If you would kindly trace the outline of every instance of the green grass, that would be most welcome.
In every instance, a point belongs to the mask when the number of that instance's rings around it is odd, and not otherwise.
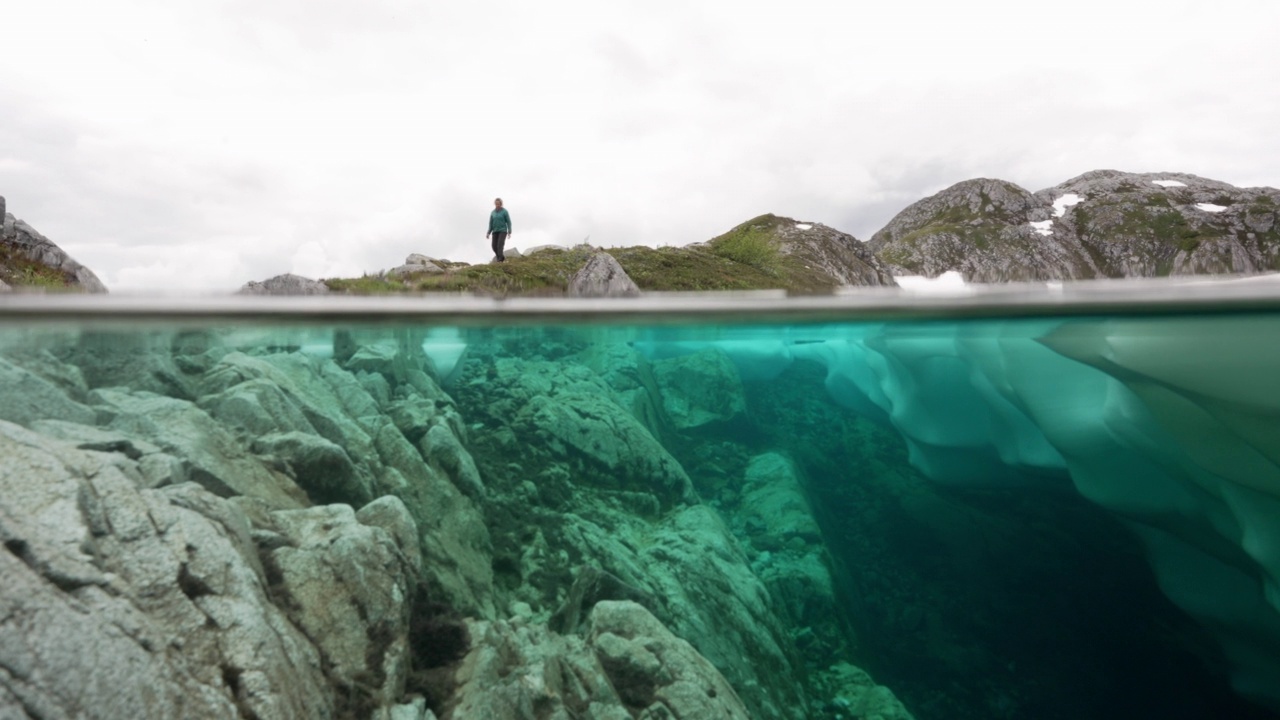
[[[836,284],[824,275],[805,267],[800,261],[782,254],[763,227],[740,233],[732,232],[713,241],[706,248],[687,248],[639,246],[607,249],[642,291],[706,291],[780,289],[799,294],[828,293]],[[584,247],[567,250],[547,249],[530,256],[509,257],[507,262],[475,265],[454,264],[443,273],[422,273],[391,279],[367,275],[359,278],[323,280],[331,290],[353,294],[390,294],[420,292],[448,292],[490,295],[559,295],[565,293],[570,279],[587,262],[593,250]]]
[[[0,280],[16,288],[36,288],[48,290],[66,290],[75,288],[74,278],[61,271],[28,259],[14,247],[4,242],[0,242]]]
[[[752,267],[772,275],[779,275],[781,253],[769,230],[760,226],[740,226],[729,233],[713,240],[708,244],[712,253],[723,258]]]

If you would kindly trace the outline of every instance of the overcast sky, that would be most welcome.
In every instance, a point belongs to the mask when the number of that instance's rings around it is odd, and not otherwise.
[[[349,277],[397,266],[411,252],[476,263],[491,257],[484,233],[494,196],[503,197],[514,221],[514,244],[680,245],[709,238],[766,211],[830,225],[865,240],[910,202],[971,177],[999,177],[1037,191],[1093,169],[1189,172],[1243,186],[1280,186],[1280,3],[1275,0],[890,1],[678,2],[364,0],[358,3],[293,0],[44,0],[4,3],[0,60],[0,188],[9,209],[95,271],[111,290],[225,291],[287,271],[313,277]]]

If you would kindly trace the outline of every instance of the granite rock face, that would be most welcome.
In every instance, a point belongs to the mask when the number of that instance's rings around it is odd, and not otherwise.
[[[904,209],[867,244],[878,256],[901,272],[934,276],[949,270],[959,271],[968,281],[989,282],[1261,272],[1275,269],[1280,260],[1280,228],[1277,224],[1280,191],[1270,188],[1242,188],[1184,173],[1128,173],[1107,170],[1091,172],[1034,194],[1006,181],[982,179],[964,181]]]
[[[56,272],[68,287],[91,293],[104,293],[108,290],[91,270],[77,262],[54,243],[25,222],[6,212],[4,198],[0,196],[0,221],[4,222],[0,230],[0,247],[9,252],[13,252],[28,261],[36,263]],[[0,293],[9,286],[0,279]],[[8,267],[0,267],[4,271],[8,271]],[[10,282],[19,286],[21,282]]]
[[[268,295],[283,296],[306,295],[320,295],[330,293],[329,287],[322,282],[293,274],[286,273],[272,277],[263,281],[250,281],[240,288],[236,294],[245,295]]]

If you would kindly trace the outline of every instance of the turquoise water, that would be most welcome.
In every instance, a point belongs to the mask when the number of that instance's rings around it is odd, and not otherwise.
[[[433,628],[449,618],[523,619],[565,634],[581,632],[579,577],[595,571],[610,579],[593,599],[636,599],[717,667],[756,717],[856,717],[864,670],[917,718],[1269,718],[1280,709],[1280,314],[1263,310],[1124,314],[977,313],[965,318],[884,314],[846,322],[829,308],[765,321],[719,314],[596,318],[467,314],[436,317],[201,314],[187,318],[12,317],[0,327],[0,419],[71,446],[126,457],[140,467],[161,456],[171,469],[138,480],[155,487],[193,481],[219,497],[247,496],[266,507],[339,503],[359,507],[386,493],[404,498],[422,536],[424,598],[412,611]],[[441,634],[416,634],[419,670],[445,666],[465,650],[439,650]],[[443,691],[410,675],[407,689],[443,706]]]

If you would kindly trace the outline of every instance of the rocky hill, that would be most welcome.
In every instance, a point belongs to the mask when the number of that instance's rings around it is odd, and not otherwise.
[[[526,254],[508,250],[508,262],[472,265],[413,254],[402,265],[372,276],[327,279],[323,282],[333,291],[360,293],[419,291],[464,291],[485,293],[560,294],[578,295],[579,274],[606,256],[616,261],[617,269],[639,291],[680,291],[780,289],[796,294],[825,293],[844,285],[895,286],[889,266],[876,257],[859,239],[821,224],[766,214],[741,223],[717,238],[681,247],[633,247],[602,249],[589,246],[539,248]],[[277,287],[288,288],[287,283],[277,282]]]
[[[23,221],[5,211],[5,198],[0,197],[0,216],[3,220],[3,227],[0,231],[0,292],[19,287],[28,287],[59,290],[76,290],[94,293],[105,293],[107,289],[90,269],[78,263],[51,241]]]
[[[1272,188],[1242,188],[1184,173],[1127,173],[1107,170],[1090,172],[1035,194],[1003,180],[979,179],[964,181],[909,206],[870,239],[869,247],[882,260],[904,273],[933,276],[949,270],[959,271],[970,281],[986,282],[1264,272],[1280,268],[1280,191]]]

